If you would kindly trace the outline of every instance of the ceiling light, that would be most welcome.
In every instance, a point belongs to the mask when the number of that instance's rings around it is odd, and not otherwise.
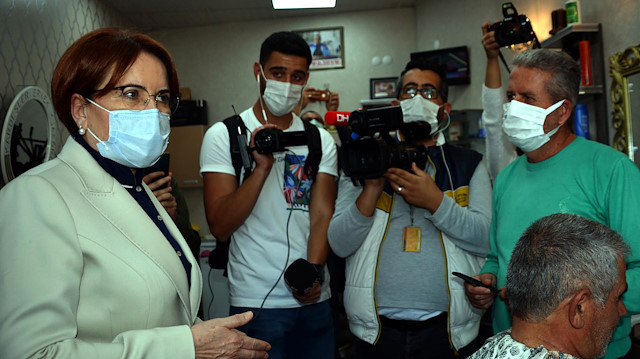
[[[272,4],[274,9],[293,9],[316,8],[331,8],[335,7],[336,0],[272,0]]]

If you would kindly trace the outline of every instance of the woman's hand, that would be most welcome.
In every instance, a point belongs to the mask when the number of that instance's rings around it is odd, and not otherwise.
[[[253,317],[253,312],[246,312],[223,318],[219,318],[206,321],[199,323],[191,327],[195,348],[196,359],[219,359],[244,358],[249,359],[264,358],[268,358],[267,350],[271,349],[270,344],[261,340],[255,339],[250,337],[236,329],[237,328],[248,323]]]
[[[143,176],[142,181],[147,184],[149,188],[153,193],[156,198],[161,204],[173,220],[175,222],[177,219],[177,201],[171,192],[173,188],[170,186],[172,177],[171,173],[167,176],[161,171],[156,171]]]

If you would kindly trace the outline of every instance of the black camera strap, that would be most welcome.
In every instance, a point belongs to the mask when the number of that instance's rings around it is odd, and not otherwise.
[[[246,136],[247,128],[239,115],[234,115],[222,121],[227,127],[229,135],[231,157],[237,180],[238,186],[251,174],[253,158],[249,153],[247,149]],[[304,171],[308,178],[313,181],[318,172],[318,168],[322,157],[322,144],[319,129],[308,121],[302,121],[307,135],[308,145],[308,155],[305,161]],[[241,178],[242,168],[246,170]]]
[[[230,151],[233,165],[238,183],[238,185],[250,175],[252,169],[253,157],[249,155],[247,148],[246,137],[246,127],[240,116],[236,114],[222,121],[227,127],[230,143]],[[241,181],[240,177],[242,168],[245,168],[244,176]]]
[[[237,114],[223,120],[229,134],[231,159],[235,172],[238,186],[251,174],[253,158],[249,153],[246,138],[247,129],[241,117]],[[319,129],[307,121],[303,121],[308,140],[308,155],[305,161],[304,171],[308,178],[314,181],[317,174],[320,161],[322,157],[322,145]],[[224,269],[224,276],[228,275],[226,270],[228,259],[228,255],[231,238],[223,242],[216,239],[216,248],[211,253],[209,259],[209,265],[215,269]],[[241,176],[243,167],[245,170],[241,181]]]

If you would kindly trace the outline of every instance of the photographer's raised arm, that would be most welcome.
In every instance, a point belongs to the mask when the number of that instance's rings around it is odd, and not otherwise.
[[[515,148],[508,140],[502,130],[503,103],[507,100],[502,89],[500,66],[498,58],[500,52],[499,45],[495,38],[495,31],[489,31],[490,23],[487,22],[482,25],[482,42],[487,58],[485,83],[482,89],[482,102],[483,110],[482,117],[486,132],[486,156],[490,178],[494,181],[499,172],[517,157],[517,153]]]
[[[482,25],[482,31],[483,35],[481,40],[487,57],[487,61],[485,79],[485,86],[492,89],[497,88],[501,88],[502,85],[501,81],[500,66],[498,57],[500,52],[498,43],[495,39],[495,32],[488,30],[492,23],[487,22]]]
[[[237,228],[243,224],[253,209],[274,161],[272,154],[262,155],[253,150],[253,155],[256,165],[249,177],[244,180],[242,184],[238,187],[236,176],[224,173],[210,172],[203,173],[205,213],[211,234],[221,241],[226,241]],[[264,127],[260,127],[252,133],[250,147],[254,146],[253,140],[255,133]]]

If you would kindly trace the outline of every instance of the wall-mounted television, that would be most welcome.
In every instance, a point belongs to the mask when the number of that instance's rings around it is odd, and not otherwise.
[[[467,46],[459,46],[450,48],[426,51],[410,53],[411,60],[422,59],[426,59],[434,61],[440,64],[446,70],[447,82],[450,85],[470,84],[470,76],[469,55]]]

